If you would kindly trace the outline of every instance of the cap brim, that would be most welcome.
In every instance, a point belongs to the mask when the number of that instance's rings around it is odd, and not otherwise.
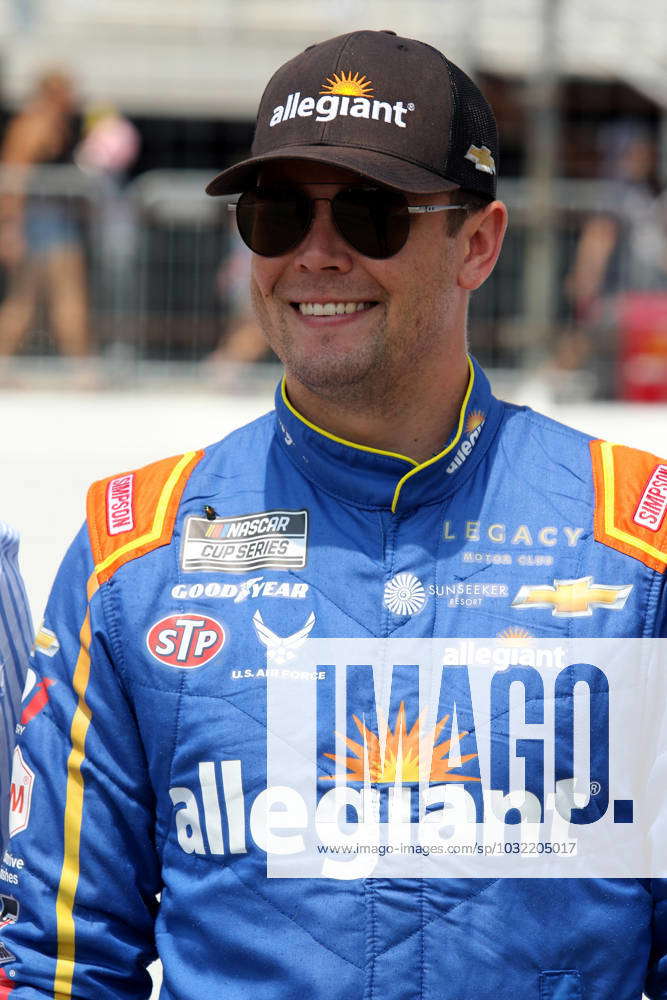
[[[392,156],[372,150],[355,147],[318,145],[314,146],[294,146],[249,158],[221,172],[206,187],[206,193],[215,196],[238,193],[254,185],[258,169],[265,163],[290,160],[314,162],[344,168],[360,174],[378,183],[407,192],[428,194],[455,189],[460,185],[424,168]]]

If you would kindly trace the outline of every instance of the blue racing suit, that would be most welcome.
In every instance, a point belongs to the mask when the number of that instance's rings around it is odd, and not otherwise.
[[[441,454],[420,465],[403,456],[354,445],[314,427],[293,409],[281,385],[274,411],[208,448],[108,478],[90,488],[87,523],[65,557],[47,607],[45,625],[54,641],[34,654],[43,694],[22,734],[15,760],[10,843],[2,867],[3,891],[18,901],[18,917],[1,932],[0,997],[106,1000],[149,996],[147,964],[159,954],[165,970],[161,998],[179,1000],[208,996],[244,1000],[479,1000],[639,1000],[643,991],[667,999],[667,907],[664,883],[645,879],[269,879],[252,806],[267,784],[266,671],[288,669],[292,648],[309,637],[514,637],[663,636],[667,630],[665,591],[667,548],[665,463],[646,453],[589,438],[527,409],[498,401],[474,362],[458,425]],[[325,784],[333,772],[330,717],[325,703],[318,727],[318,764]],[[377,722],[372,704],[354,708],[371,730]]]

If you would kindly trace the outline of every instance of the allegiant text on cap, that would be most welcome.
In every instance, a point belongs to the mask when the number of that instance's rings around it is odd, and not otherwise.
[[[285,105],[279,105],[273,111],[269,127],[273,127],[290,119],[311,117],[314,113],[317,122],[328,122],[340,116],[347,116],[382,121],[402,128],[406,128],[405,115],[414,109],[414,105],[398,101],[393,104],[365,97],[333,94],[328,94],[318,97],[301,97],[300,91],[288,95]]]

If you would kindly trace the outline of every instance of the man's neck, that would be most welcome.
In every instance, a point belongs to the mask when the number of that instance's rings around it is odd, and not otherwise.
[[[399,391],[384,395],[380,401],[361,397],[357,400],[349,397],[343,402],[324,397],[286,375],[286,387],[289,400],[300,414],[318,427],[342,439],[361,445],[406,456],[420,463],[428,460],[442,450],[458,421],[461,407],[469,382],[469,368],[467,359],[464,354],[458,363],[437,379],[427,379],[412,392]]]

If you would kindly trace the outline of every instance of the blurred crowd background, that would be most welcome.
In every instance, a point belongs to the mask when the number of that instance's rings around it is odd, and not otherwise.
[[[250,313],[247,292],[248,256],[223,201],[204,196],[204,184],[220,169],[246,154],[252,138],[255,109],[265,82],[276,66],[314,41],[359,27],[388,28],[432,42],[477,79],[495,110],[501,135],[500,195],[510,206],[511,223],[505,249],[493,277],[473,298],[470,323],[471,349],[486,366],[540,377],[556,399],[610,399],[667,401],[667,3],[659,0],[541,0],[341,0],[336,5],[324,0],[177,0],[0,0],[0,384],[14,387],[70,384],[81,389],[130,388],[139,382],[174,378],[234,392],[276,372]]]

